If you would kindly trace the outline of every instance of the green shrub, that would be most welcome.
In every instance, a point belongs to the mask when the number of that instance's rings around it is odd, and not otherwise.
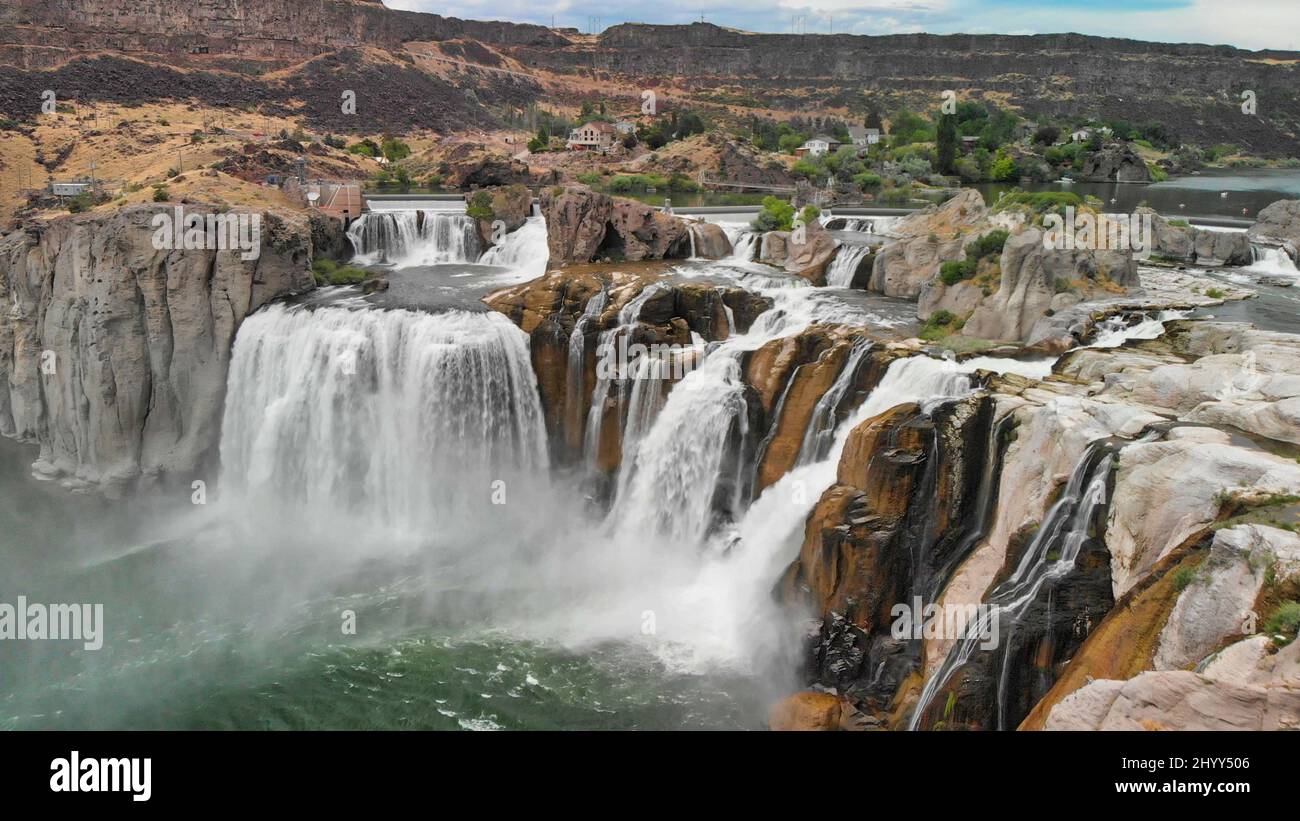
[[[787,230],[791,229],[795,212],[794,206],[789,203],[774,196],[766,196],[762,201],[762,208],[752,224],[753,228],[760,231]]]
[[[67,208],[70,213],[81,213],[88,210],[94,206],[94,202],[91,194],[86,191],[69,199],[67,203]]]
[[[1226,295],[1224,291],[1216,288],[1208,288],[1205,293],[1206,296],[1212,299],[1223,299]]]
[[[371,140],[367,138],[355,143],[347,148],[348,153],[356,155],[374,158],[380,155],[381,151],[380,147]]]
[[[487,191],[477,191],[471,196],[466,209],[466,215],[474,219],[490,221],[496,219],[491,196]]]
[[[1193,582],[1195,578],[1195,568],[1189,567],[1180,567],[1174,574],[1172,578],[1175,590],[1181,592]]]
[[[364,270],[350,265],[340,265],[328,258],[322,258],[314,261],[312,265],[313,275],[318,285],[333,285],[337,286],[355,284],[359,284],[371,275]]]
[[[1011,207],[1022,206],[1027,207],[1032,211],[1040,214],[1068,206],[1079,207],[1083,204],[1083,200],[1076,194],[1072,192],[1026,192],[1017,190],[1005,194],[995,205],[995,210],[1004,210]]]
[[[168,201],[170,196],[167,186],[163,185],[155,185],[152,198],[154,202],[164,202]]]
[[[952,286],[961,281],[969,279],[974,276],[978,261],[967,259],[958,261],[951,261],[943,263],[940,268],[940,278],[945,285]]]
[[[410,155],[411,151],[408,145],[395,138],[388,138],[383,140],[382,147],[382,153],[388,160],[393,161],[403,159]]]
[[[590,172],[583,172],[576,175],[577,181],[585,185],[592,186],[596,186],[600,184],[603,178],[599,172],[592,171]]]
[[[976,260],[989,255],[1000,255],[1009,236],[1009,231],[1002,229],[996,229],[966,245],[965,250],[968,257]]]
[[[1273,636],[1282,636],[1283,640],[1275,642],[1284,646],[1294,640],[1300,630],[1300,603],[1292,599],[1282,603],[1264,624],[1263,630],[1266,635]]]
[[[919,335],[923,339],[931,341],[939,341],[960,330],[965,323],[947,309],[940,309],[932,313],[921,330]]]
[[[854,175],[852,178],[853,183],[861,189],[876,188],[880,187],[882,183],[882,178],[878,175],[869,171],[865,171]]]

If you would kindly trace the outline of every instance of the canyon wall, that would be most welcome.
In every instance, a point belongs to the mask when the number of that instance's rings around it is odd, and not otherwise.
[[[216,443],[231,347],[240,324],[248,315],[273,299],[315,287],[310,269],[314,238],[342,231],[339,225],[314,225],[306,215],[274,212],[261,213],[260,255],[244,261],[239,250],[171,250],[155,248],[153,215],[172,212],[171,206],[148,205],[33,223],[0,239],[0,434],[41,445],[35,472],[76,485],[101,485],[114,492],[139,481],[167,477],[186,479],[205,466]],[[189,205],[187,212],[211,211]]]

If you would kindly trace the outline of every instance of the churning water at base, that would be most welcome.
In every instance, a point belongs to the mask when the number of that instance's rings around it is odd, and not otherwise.
[[[1300,271],[1293,260],[1283,249],[1275,247],[1252,245],[1252,263],[1241,270],[1257,275],[1300,279]]]

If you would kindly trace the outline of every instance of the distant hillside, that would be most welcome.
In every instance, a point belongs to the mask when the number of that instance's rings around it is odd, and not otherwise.
[[[596,37],[531,25],[471,21],[388,9],[362,0],[279,0],[273,4],[218,0],[194,4],[141,0],[0,0],[0,112],[23,121],[37,113],[40,101],[31,88],[58,88],[64,98],[112,100],[195,99],[211,105],[262,106],[283,113],[298,111],[318,127],[339,130],[426,127],[444,132],[493,126],[500,114],[569,93],[584,83],[619,90],[634,100],[639,89],[672,87],[675,93],[719,102],[742,114],[745,107],[786,112],[832,110],[856,116],[872,104],[887,111],[899,105],[932,108],[945,90],[1018,108],[1022,115],[1162,122],[1175,139],[1205,145],[1231,143],[1270,157],[1300,153],[1300,52],[1247,51],[1225,46],[1167,44],[1077,35],[897,35],[893,36],[752,34],[700,23],[683,26],[619,25]],[[364,125],[336,114],[339,89],[364,88]],[[1241,93],[1255,91],[1257,114],[1242,114]]]

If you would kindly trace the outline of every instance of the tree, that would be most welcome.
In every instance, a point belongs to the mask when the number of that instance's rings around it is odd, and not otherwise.
[[[753,223],[754,229],[762,231],[791,230],[795,209],[793,205],[774,196],[768,195],[762,201],[762,208]]]
[[[936,140],[937,160],[940,171],[945,174],[950,174],[954,172],[957,153],[957,125],[955,115],[942,114],[939,120]]]
[[[1004,181],[1016,179],[1020,176],[1020,171],[1017,163],[1014,157],[1006,154],[1002,154],[994,161],[990,170],[990,176],[993,181]]]
[[[1053,125],[1045,125],[1039,127],[1036,131],[1033,138],[1033,142],[1041,145],[1050,146],[1054,145],[1060,137],[1060,129]]]

